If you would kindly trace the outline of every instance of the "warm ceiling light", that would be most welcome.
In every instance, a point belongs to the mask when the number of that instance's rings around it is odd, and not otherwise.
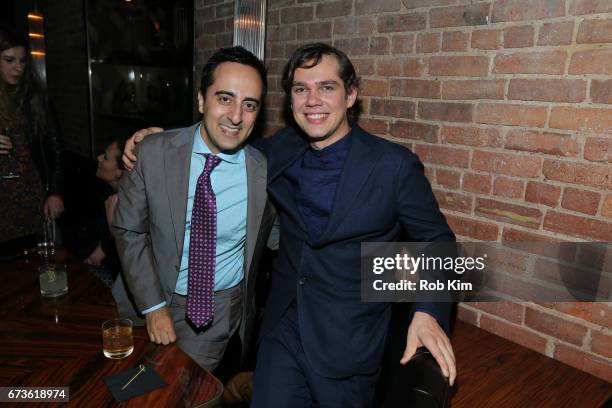
[[[34,38],[44,38],[44,35],[43,34],[35,33],[29,33],[29,37]]]
[[[45,56],[45,52],[39,51],[31,51],[31,54],[32,56],[41,57]]]
[[[27,17],[29,18],[27,19],[38,20],[43,20],[43,19],[42,15],[35,14],[31,13],[28,13]]]

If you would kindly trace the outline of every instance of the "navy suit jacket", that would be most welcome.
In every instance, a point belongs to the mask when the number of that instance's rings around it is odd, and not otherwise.
[[[331,214],[327,226],[321,236],[313,238],[309,236],[297,209],[293,185],[282,174],[308,147],[307,140],[294,129],[285,128],[259,145],[268,157],[268,192],[277,207],[280,219],[279,253],[274,263],[269,296],[265,310],[262,331],[262,337],[276,325],[289,305],[296,300],[301,338],[305,354],[314,371],[326,377],[337,378],[375,372],[379,367],[388,330],[391,309],[389,303],[361,303],[360,254],[362,242],[381,242],[396,241],[403,230],[411,241],[427,242],[436,241],[454,241],[455,238],[439,208],[418,157],[404,147],[371,135],[356,126],[349,136],[353,138],[338,184]],[[451,304],[424,303],[415,305],[418,309],[431,313],[448,332]]]

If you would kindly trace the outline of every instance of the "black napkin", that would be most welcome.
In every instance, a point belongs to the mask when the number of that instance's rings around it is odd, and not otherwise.
[[[147,364],[145,367],[145,371],[140,373],[124,390],[120,389],[137,374],[139,370],[138,366],[114,375],[107,376],[104,380],[111,392],[117,402],[122,402],[137,396],[145,394],[150,391],[167,385],[163,378],[156,372],[152,366]]]

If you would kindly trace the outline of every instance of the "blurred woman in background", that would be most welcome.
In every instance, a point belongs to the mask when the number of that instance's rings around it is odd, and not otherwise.
[[[86,263],[93,266],[102,268],[96,270],[96,274],[107,284],[110,286],[120,271],[120,265],[116,250],[115,244],[110,232],[110,226],[117,201],[117,193],[118,183],[125,170],[121,158],[125,144],[125,140],[114,140],[97,159],[98,163],[96,176],[108,185],[108,189],[103,196],[105,198],[104,205],[104,212],[105,216],[100,219],[98,229],[100,234],[98,243],[96,247],[84,261]]]
[[[21,37],[6,29],[0,27],[0,222],[0,242],[33,234],[40,230],[43,219],[57,219],[64,210],[63,199],[61,195],[61,180],[62,144],[57,125],[50,109],[47,97],[35,77],[25,37]]]

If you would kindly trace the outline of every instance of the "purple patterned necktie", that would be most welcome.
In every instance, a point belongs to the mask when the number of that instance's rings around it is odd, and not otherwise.
[[[214,286],[217,225],[216,198],[211,185],[210,176],[211,172],[222,160],[211,154],[202,154],[206,159],[204,170],[198,178],[192,211],[188,267],[188,291],[186,309],[187,316],[196,327],[202,327],[212,321],[214,312]]]

